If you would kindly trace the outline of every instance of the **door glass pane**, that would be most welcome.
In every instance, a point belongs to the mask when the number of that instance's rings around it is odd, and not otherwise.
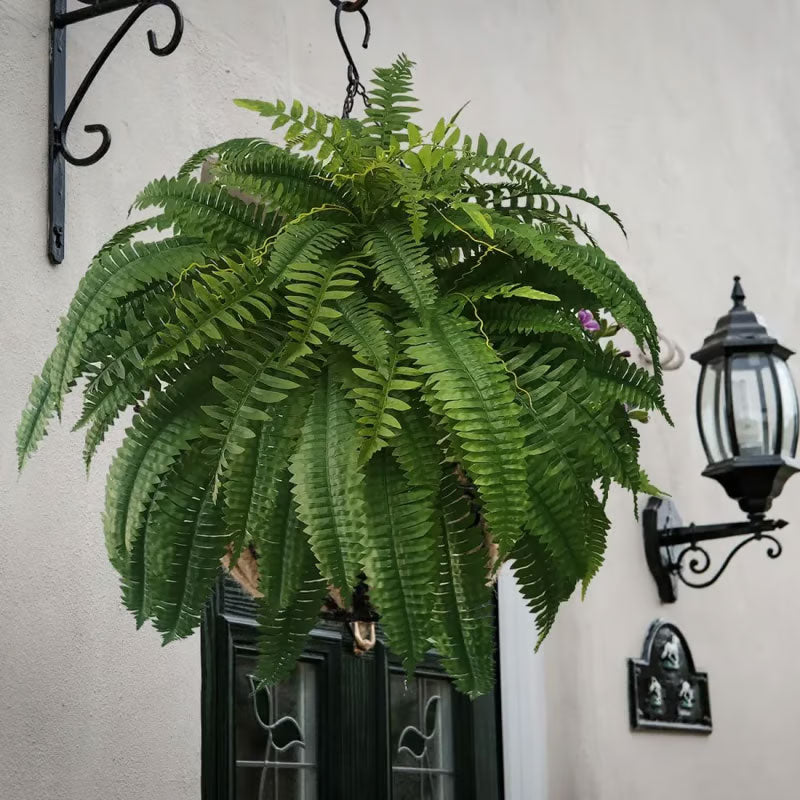
[[[436,678],[418,676],[407,682],[405,675],[392,673],[390,681],[393,800],[454,800],[452,689],[448,681]]]
[[[316,800],[318,779],[317,684],[317,671],[314,665],[300,661],[290,679],[274,687],[259,687],[255,674],[256,659],[254,654],[237,648],[235,659],[234,709],[235,719],[236,800]]]

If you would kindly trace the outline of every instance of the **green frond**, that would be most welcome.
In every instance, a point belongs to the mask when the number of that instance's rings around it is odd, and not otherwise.
[[[463,455],[465,469],[478,488],[484,504],[483,512],[493,536],[503,554],[507,554],[517,537],[528,510],[528,502],[525,481],[524,438],[511,377],[507,374],[502,361],[487,342],[467,320],[441,312],[432,317],[425,328],[403,327],[408,343],[407,352],[427,378],[427,385],[440,404],[440,410]]]
[[[120,298],[155,281],[178,277],[187,266],[202,260],[209,248],[198,240],[178,237],[155,242],[143,243],[139,242],[112,249],[97,255],[81,281],[65,318],[61,321],[57,343],[51,359],[51,364],[48,376],[54,388],[56,409],[60,411],[62,399],[80,373],[80,366],[85,355],[85,346],[91,334],[100,329],[105,319]]]
[[[459,690],[472,697],[488,692],[494,682],[494,644],[491,595],[488,586],[488,558],[483,543],[483,533],[479,528],[473,527],[474,513],[460,485],[452,474],[447,474],[442,478],[439,499],[440,527],[439,550],[439,582],[434,619],[433,640],[447,670]]]
[[[233,188],[259,199],[263,203],[287,217],[309,212],[314,209],[328,206],[348,209],[349,203],[346,193],[336,188],[331,180],[313,158],[296,155],[263,140],[254,139],[245,150],[222,155],[219,162],[214,166],[214,176],[221,185]]]
[[[163,209],[157,223],[159,231],[172,227],[176,234],[202,237],[213,246],[228,244],[257,247],[276,232],[274,216],[268,207],[258,202],[246,202],[236,197],[225,187],[210,183],[202,183],[190,176],[174,178],[160,178],[150,183],[137,197],[134,206],[139,209],[155,206]]]
[[[296,367],[281,365],[280,360],[286,341],[280,329],[269,329],[263,324],[257,331],[250,330],[241,335],[234,345],[235,349],[227,350],[221,367],[222,373],[214,378],[213,384],[220,397],[219,403],[202,407],[206,416],[203,433],[211,441],[215,442],[214,449],[218,459],[215,475],[215,493],[229,468],[230,459],[241,454],[247,441],[256,438],[259,423],[269,421],[281,403],[306,380],[307,374]],[[303,363],[307,371],[311,365]]]
[[[385,375],[381,375],[377,370],[357,367],[351,371],[361,380],[350,391],[361,416],[358,417],[359,430],[362,440],[358,464],[363,465],[376,453],[387,445],[389,440],[397,434],[402,427],[397,415],[408,410],[411,406],[402,398],[404,393],[418,388],[420,383],[417,370],[402,364],[402,355],[396,348],[391,351]]]
[[[28,401],[17,429],[17,444],[18,468],[22,470],[28,458],[37,448],[39,443],[46,434],[48,420],[56,411],[56,402],[54,388],[50,378],[51,358],[45,364],[41,375],[34,378]]]
[[[247,253],[237,252],[235,257],[222,256],[206,269],[196,271],[193,279],[182,284],[174,299],[174,319],[165,325],[147,360],[152,365],[187,357],[206,346],[224,340],[230,331],[243,331],[246,326],[255,325],[271,317],[274,301],[272,294],[265,288],[266,279],[262,256],[256,250]]]
[[[252,143],[252,137],[239,137],[224,141],[213,146],[204,148],[198,151],[185,161],[178,172],[177,177],[182,177],[189,176],[201,167],[207,162],[215,161],[221,156],[246,151]]]
[[[211,383],[216,367],[213,361],[171,377],[171,385],[164,391],[153,392],[147,402],[135,416],[125,438],[112,463],[107,481],[104,526],[109,558],[115,566],[125,562],[125,554],[131,550],[138,536],[151,498],[164,475],[201,434],[200,406],[211,390]]]
[[[514,298],[520,298],[530,300],[550,302],[557,302],[561,299],[554,294],[540,290],[524,284],[492,281],[488,281],[481,285],[471,287],[466,296],[475,301],[483,299],[488,300],[499,298],[509,299]]]
[[[367,465],[365,487],[369,501],[366,505],[367,514],[365,570],[370,586],[370,598],[380,613],[393,652],[400,657],[409,675],[427,650],[436,581],[436,548],[432,532],[434,528],[434,503],[429,491],[409,487],[395,460],[387,451],[382,451]]]
[[[437,433],[427,410],[417,401],[412,401],[410,406],[403,416],[402,428],[390,442],[393,453],[405,475],[408,484],[418,489],[424,489],[434,496],[438,491],[438,483],[442,472],[443,452],[437,441]]]
[[[156,629],[161,633],[165,644],[188,636],[199,626],[201,615],[218,573],[221,559],[227,550],[228,543],[219,508],[213,497],[213,464],[196,448],[185,455],[180,466],[159,490],[145,543],[145,563],[146,579],[150,587],[147,611]]]
[[[258,602],[258,613],[260,650],[257,673],[260,680],[269,685],[277,684],[289,676],[302,652],[310,632],[318,620],[326,589],[302,525],[297,518],[288,474],[285,470],[277,488],[272,523],[258,539],[258,562],[260,590],[263,596]]]
[[[587,555],[588,567],[582,582],[582,593],[585,598],[589,584],[604,562],[608,531],[610,527],[610,522],[605,513],[603,505],[597,498],[594,493],[587,493],[587,506],[585,536],[585,547]]]
[[[135,616],[137,629],[141,628],[150,617],[152,605],[152,587],[146,562],[148,550],[148,545],[153,518],[157,509],[156,500],[162,496],[163,492],[174,477],[172,470],[168,470],[161,478],[158,486],[152,494],[143,514],[143,521],[137,537],[130,550],[125,550],[119,554],[116,566],[121,578],[122,600],[124,607]],[[149,543],[152,552],[153,543]]]
[[[629,329],[640,345],[646,344],[654,354],[654,366],[656,375],[660,375],[658,364],[658,336],[655,324],[645,302],[634,283],[623,272],[617,263],[607,257],[599,248],[559,238],[542,229],[537,229],[520,224],[514,224],[499,215],[493,215],[497,236],[503,246],[533,261],[544,263],[573,277],[586,286],[614,316],[616,321]]]
[[[138,234],[151,229],[161,230],[162,216],[158,215],[132,223],[120,230],[105,243],[104,249],[109,250],[119,246],[129,244]]]
[[[598,400],[595,383],[589,376],[579,360],[560,347],[549,349],[533,344],[526,347],[506,363],[517,375],[518,385],[525,394],[519,398],[526,414],[535,416],[537,423],[550,426],[547,435],[556,438],[570,459],[593,465],[598,473],[614,479],[621,485],[635,492],[639,489],[640,472],[638,462],[638,437],[620,403]],[[594,478],[594,472],[587,477]]]
[[[355,262],[348,260],[330,261],[324,260],[318,263],[295,264],[287,276],[285,300],[287,304],[286,309],[289,315],[290,339],[282,358],[282,363],[288,364],[303,356],[312,354],[313,349],[331,336],[329,322],[342,316],[333,303],[349,297],[363,274],[357,267]]]
[[[344,224],[334,224],[326,219],[307,218],[285,226],[276,237],[271,247],[267,267],[268,275],[268,288],[275,289],[286,281],[291,271],[298,266],[316,263],[324,256],[331,253],[341,246],[352,235],[352,227]]]
[[[486,137],[481,133],[473,144],[472,136],[464,136],[462,143],[462,158],[464,162],[463,168],[470,173],[478,172],[490,175],[500,174],[510,179],[527,179],[531,184],[549,182],[540,160],[535,154],[533,148],[527,148],[522,142],[509,149],[506,139],[500,139],[492,150]]]
[[[256,100],[236,99],[236,105],[256,112],[262,116],[273,120],[272,130],[286,128],[284,138],[294,148],[304,151],[316,151],[315,156],[318,163],[325,166],[328,171],[335,172],[346,166],[351,167],[356,157],[360,155],[358,143],[353,141],[350,127],[337,117],[332,117],[309,107],[304,107],[297,99],[289,107],[280,99],[274,103]]]
[[[576,413],[566,392],[559,391],[558,377],[571,369],[573,364],[565,362],[553,367],[553,362],[559,351],[539,352],[538,360],[526,365],[524,350],[522,355],[507,361],[507,367],[517,374],[518,400],[527,435],[525,450],[530,509],[526,527],[540,537],[559,560],[565,573],[581,580],[589,569],[584,537],[587,496],[592,493],[593,472],[588,469],[588,464],[576,455],[573,444],[579,437],[580,428],[576,420]],[[550,380],[544,381],[542,376],[549,376]]]
[[[387,148],[392,138],[403,142],[406,138],[406,132],[411,116],[420,110],[416,107],[417,99],[413,96],[412,73],[414,63],[404,55],[400,55],[390,68],[376,68],[369,92],[370,103],[365,112],[367,120],[366,129],[379,143],[381,147]]]
[[[286,520],[276,519],[276,505],[281,488],[287,479],[285,472],[290,456],[295,450],[310,399],[308,395],[293,398],[291,403],[281,404],[268,421],[257,422],[256,437],[242,440],[242,450],[230,457],[224,477],[225,522],[229,539],[233,544],[233,553],[236,558],[246,542],[255,542],[259,552],[266,538],[277,535],[276,531]]]
[[[491,335],[514,334],[536,334],[559,333],[569,337],[579,342],[584,341],[586,337],[575,315],[558,308],[513,300],[499,300],[492,302],[483,302],[478,305],[478,314],[483,321],[487,332]]]
[[[422,312],[434,304],[437,297],[437,292],[432,264],[425,247],[415,242],[413,237],[402,223],[391,221],[372,225],[364,239],[365,250],[373,257],[376,269],[381,280],[399,294],[415,311]]]
[[[515,546],[510,558],[513,573],[519,589],[528,607],[536,616],[538,636],[537,650],[552,628],[560,605],[570,597],[576,585],[575,578],[567,577],[543,540],[533,531],[525,530]]]
[[[303,427],[299,445],[290,462],[290,467],[299,517],[305,525],[312,548],[320,565],[323,577],[345,594],[352,590],[363,565],[365,520],[363,477],[357,466],[358,452],[358,439],[355,421],[344,390],[336,378],[335,370],[332,366],[323,375],[314,392],[312,402]]]
[[[671,420],[665,404],[660,378],[654,376],[631,361],[618,353],[593,346],[584,341],[579,347],[567,342],[561,343],[570,357],[578,358],[593,384],[596,400],[618,401],[633,407],[648,410],[658,410],[670,424]]]
[[[168,307],[164,296],[145,296],[143,304],[128,303],[120,323],[115,326],[117,334],[109,334],[104,331],[94,334],[89,345],[91,365],[85,370],[87,381],[85,388],[82,414],[73,431],[88,425],[85,439],[84,458],[88,470],[95,452],[121,411],[131,405],[142,402],[147,391],[158,388],[155,372],[145,364],[146,357],[163,326]]]
[[[350,297],[338,301],[337,308],[341,316],[331,326],[331,340],[349,348],[360,363],[373,367],[382,375],[387,375],[389,352],[387,322],[368,302],[362,293],[355,291]]]

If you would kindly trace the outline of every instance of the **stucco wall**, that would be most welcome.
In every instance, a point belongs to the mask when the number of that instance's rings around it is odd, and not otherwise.
[[[3,148],[0,260],[4,291],[0,330],[4,358],[0,395],[0,509],[6,554],[0,563],[0,796],[22,800],[189,799],[199,795],[199,652],[197,639],[162,649],[153,631],[135,633],[132,620],[119,608],[116,578],[106,563],[99,524],[103,479],[112,442],[86,480],[80,456],[80,438],[56,427],[21,478],[14,473],[13,432],[33,374],[51,347],[56,322],[96,246],[123,224],[130,199],[150,178],[174,171],[188,152],[229,136],[264,132],[256,117],[231,106],[233,96],[299,96],[335,113],[342,102],[343,66],[332,28],[332,8],[323,0],[285,2],[185,0],[186,38],[176,54],[162,61],[149,55],[144,39],[145,20],[112,57],[72,128],[72,146],[82,149],[84,123],[106,122],[114,138],[111,152],[97,167],[68,169],[67,260],[55,269],[46,260],[47,1],[0,0],[0,138]],[[600,220],[602,240],[641,284],[665,333],[691,350],[725,309],[731,274],[741,272],[751,299],[790,344],[800,341],[795,270],[800,238],[794,219],[800,210],[800,116],[795,79],[800,64],[800,6],[790,0],[700,0],[666,3],[649,0],[507,0],[500,4],[461,0],[374,2],[372,48],[358,57],[365,71],[403,50],[418,61],[418,91],[430,121],[470,99],[463,127],[534,144],[557,179],[596,190],[623,214],[630,234],[628,243]],[[789,528],[784,558],[773,564],[753,547],[711,591],[682,593],[678,605],[661,608],[643,562],[640,535],[627,499],[615,496],[609,558],[584,603],[572,602],[538,657],[531,657],[532,630],[510,590],[503,598],[505,718],[509,800],[587,800],[673,797],[676,785],[685,800],[794,798],[800,770],[795,754],[800,728],[794,575],[800,552]],[[709,739],[629,733],[624,658],[638,653],[648,623],[661,614],[683,626],[700,666],[710,672],[715,731]],[[674,494],[686,519],[704,522],[733,518],[736,510],[715,486],[699,477],[703,462],[693,420],[694,366],[667,375],[667,393],[676,428],[657,423],[644,430],[646,465],[654,481]],[[70,30],[70,81],[74,85],[117,21],[106,18]],[[800,521],[796,487],[791,484],[776,511]],[[75,419],[74,401],[64,417]]]

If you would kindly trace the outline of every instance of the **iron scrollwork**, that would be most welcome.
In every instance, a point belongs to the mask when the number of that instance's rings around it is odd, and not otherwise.
[[[148,49],[155,55],[163,57],[175,52],[183,36],[184,24],[182,13],[174,0],[80,0],[87,7],[72,11],[67,11],[67,0],[51,0],[50,110],[49,162],[50,166],[49,252],[52,263],[62,263],[64,256],[65,199],[65,162],[77,166],[87,166],[97,163],[110,150],[111,136],[107,125],[95,123],[83,127],[87,133],[100,135],[101,141],[91,154],[83,156],[74,155],[67,143],[67,136],[70,125],[88,91],[112,53],[143,14],[153,7],[162,6],[171,11],[174,23],[173,33],[167,43],[161,46],[154,30],[147,30]],[[89,69],[68,105],[66,101],[66,31],[70,25],[128,8],[133,9],[102,50]]]
[[[676,602],[678,581],[692,588],[706,588],[712,585],[720,578],[736,555],[750,543],[765,540],[769,543],[766,552],[769,559],[777,559],[783,552],[781,542],[769,532],[784,528],[788,523],[784,520],[765,519],[762,515],[753,514],[747,521],[707,525],[693,525],[683,526],[674,504],[665,498],[650,498],[643,514],[643,522],[645,553],[648,565],[657,585],[662,602]],[[712,559],[710,553],[701,543],[735,536],[745,536],[730,551],[710,577],[705,580],[692,580],[690,575],[705,576],[712,568]]]
[[[766,553],[769,558],[776,559],[782,554],[783,549],[780,541],[773,536],[763,533],[755,533],[739,542],[728,554],[721,564],[709,579],[702,581],[694,581],[687,579],[682,564],[687,561],[689,570],[695,575],[703,575],[708,572],[711,566],[712,560],[707,550],[697,543],[691,544],[681,552],[672,568],[680,581],[691,588],[706,588],[714,584],[722,575],[738,552],[752,542],[767,540],[772,543],[767,547]]]

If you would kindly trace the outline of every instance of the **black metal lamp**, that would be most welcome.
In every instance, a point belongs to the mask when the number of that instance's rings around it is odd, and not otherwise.
[[[757,316],[744,305],[745,296],[738,275],[734,280],[731,310],[717,321],[716,328],[692,358],[702,365],[697,396],[697,417],[702,442],[709,462],[702,474],[717,480],[748,516],[748,522],[682,527],[674,504],[662,498],[651,498],[643,515],[646,556],[663,602],[675,602],[677,579],[690,586],[702,588],[715,582],[739,550],[751,541],[767,539],[772,543],[766,554],[776,559],[782,551],[780,543],[767,533],[787,525],[784,520],[765,520],[765,513],[782,490],[787,479],[800,470],[800,464],[795,461],[800,423],[797,393],[786,361],[793,353],[770,335]],[[709,580],[697,582],[689,580],[684,573],[684,560],[694,574],[705,574],[712,564],[709,554],[697,542],[750,534],[740,541]]]

